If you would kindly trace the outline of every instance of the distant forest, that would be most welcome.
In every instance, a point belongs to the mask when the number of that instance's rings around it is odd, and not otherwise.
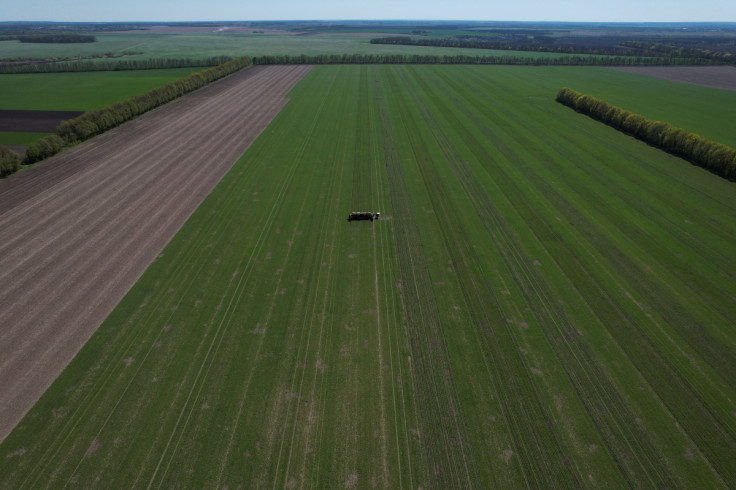
[[[73,33],[53,33],[49,34],[32,34],[8,36],[4,36],[0,37],[0,41],[17,40],[23,43],[47,43],[51,44],[90,43],[96,42],[96,37],[91,35],[84,35]]]
[[[406,36],[397,36],[374,38],[370,42],[374,44],[402,45],[481,49],[508,50],[583,55],[654,57],[670,59],[708,60],[714,63],[736,63],[736,45],[721,44],[722,50],[706,49],[679,45],[669,40],[665,42],[656,42],[640,40],[631,40],[623,41],[617,38],[608,44],[586,45],[582,38],[575,43],[563,44],[548,36],[532,36],[525,32],[526,35],[508,35],[501,37],[489,37],[477,35],[457,35],[449,37],[432,37],[414,38]],[[733,52],[724,49],[728,47],[732,48]]]

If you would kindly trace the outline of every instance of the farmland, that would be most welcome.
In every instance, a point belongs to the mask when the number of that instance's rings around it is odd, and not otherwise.
[[[56,111],[83,111],[94,110],[129,98],[201,70],[200,68],[111,72],[0,75],[0,110],[16,110],[33,111],[37,110]],[[0,144],[19,145],[29,145],[47,133],[12,131],[0,131]]]
[[[2,256],[0,263],[0,323],[3,327],[0,372],[3,404],[0,408],[0,434],[3,438],[65,366],[196,207],[284,104],[283,94],[307,71],[307,67],[277,67],[244,71],[150,113],[85,145],[80,145],[46,161],[20,178],[0,182],[0,229]]]
[[[55,45],[36,45],[10,41],[0,42],[0,59],[82,57],[111,53],[131,60],[155,58],[184,58],[201,59],[213,56],[225,55],[234,57],[243,56],[283,55],[362,54],[418,54],[488,56],[501,55],[530,57],[557,58],[565,55],[551,53],[447,48],[431,48],[412,46],[391,46],[370,44],[370,37],[357,34],[320,34],[301,36],[285,32],[260,34],[205,32],[189,32],[156,33],[136,32],[97,34],[98,43]]]
[[[138,94],[144,93],[152,89],[201,70],[201,68],[186,68],[180,69],[110,72],[35,74],[22,74],[0,75],[0,109],[32,110],[84,111],[98,109]]]
[[[671,122],[718,140],[734,115],[722,111],[730,92],[679,85],[682,94],[704,100],[699,119],[678,114],[664,95],[648,98],[645,91],[677,85],[608,70],[579,68],[315,66],[288,95],[290,101],[211,193],[0,448],[0,487],[94,486],[98,478],[124,486],[208,487],[319,486],[455,487],[590,486],[724,487],[736,480],[736,392],[736,341],[731,323],[736,314],[734,185],[554,103],[554,94],[564,84],[654,118],[671,115]],[[347,213],[356,210],[380,210],[380,221],[347,223]]]

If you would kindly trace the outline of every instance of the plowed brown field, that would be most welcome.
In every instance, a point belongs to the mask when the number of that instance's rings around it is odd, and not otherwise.
[[[645,66],[628,66],[624,67],[614,67],[618,70],[652,77],[702,86],[727,90],[736,91],[736,67],[730,66],[659,66],[655,67]]]
[[[0,442],[59,374],[200,203],[285,104],[285,95],[310,69],[305,66],[252,67],[180,99],[0,183],[0,401]]]
[[[77,111],[55,111],[33,110],[0,110],[0,131],[35,132],[53,132],[60,122],[67,119],[72,119],[84,113]]]

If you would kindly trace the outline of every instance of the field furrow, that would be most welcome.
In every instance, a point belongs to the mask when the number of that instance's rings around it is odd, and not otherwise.
[[[403,159],[420,157],[399,147],[391,134],[404,135],[410,139],[416,137],[408,117],[400,112],[394,115],[396,122],[381,114],[382,127],[393,219],[401,223],[395,230],[395,241],[401,275],[401,288],[408,323],[412,352],[412,359],[422,428],[420,435],[427,462],[431,485],[439,487],[473,485],[478,478],[462,408],[456,389],[452,366],[430,276],[427,267],[419,228],[412,212],[413,208],[409,187],[403,169]],[[387,89],[394,98],[399,94],[397,81],[392,73],[388,73],[386,79]],[[387,111],[386,107],[379,104],[379,111]]]

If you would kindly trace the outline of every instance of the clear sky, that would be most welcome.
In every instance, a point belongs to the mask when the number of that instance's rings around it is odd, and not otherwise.
[[[0,0],[0,21],[194,21],[217,20],[281,20],[386,19],[560,21],[627,22],[698,22],[703,21],[736,22],[736,0],[476,0],[273,0]]]

